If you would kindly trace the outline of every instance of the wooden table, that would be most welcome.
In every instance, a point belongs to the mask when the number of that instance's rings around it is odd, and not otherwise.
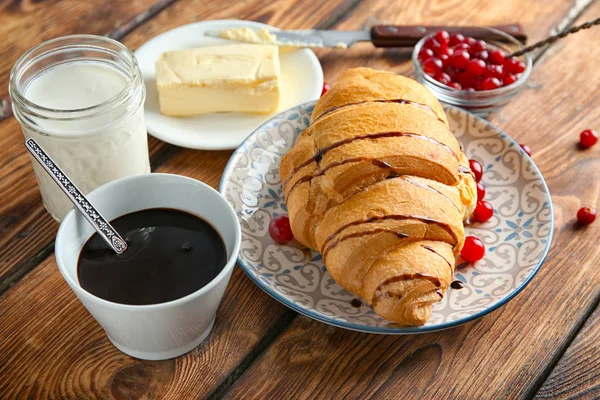
[[[574,225],[576,211],[583,205],[600,207],[600,146],[583,152],[576,147],[579,132],[586,128],[600,129],[599,27],[561,40],[537,55],[529,87],[490,120],[518,140],[531,146],[534,159],[547,180],[553,196],[556,222],[555,239],[547,260],[531,284],[509,304],[477,321],[443,332],[401,337],[363,334],[335,328],[296,314],[265,294],[236,268],[221,306],[213,332],[205,342],[183,358],[157,362],[139,361],[115,349],[60,276],[52,251],[57,225],[44,210],[18,123],[11,115],[7,92],[9,69],[23,52],[43,40],[74,33],[107,34],[134,49],[157,34],[194,21],[230,18],[254,20],[286,28],[363,29],[374,23],[485,24],[522,23],[533,42],[559,29],[600,16],[600,1],[582,0],[493,0],[401,1],[379,0],[276,0],[272,1],[188,0],[5,0],[0,2],[0,281],[0,399],[34,398],[70,399],[97,398],[190,399],[194,398],[345,399],[388,398],[463,399],[600,398],[600,222],[581,230]],[[151,163],[154,170],[193,177],[216,187],[231,151],[197,151],[178,148],[150,138]],[[409,50],[379,50],[362,43],[348,50],[322,50],[317,53],[330,83],[347,67],[366,66],[411,74]]]

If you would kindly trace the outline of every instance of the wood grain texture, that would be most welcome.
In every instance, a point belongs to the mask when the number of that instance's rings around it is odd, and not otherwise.
[[[47,256],[58,227],[43,207],[28,155],[22,143],[23,139],[19,125],[13,117],[0,122],[0,186],[0,198],[7,199],[0,204],[0,294],[42,260],[35,255]],[[128,47],[135,49],[151,38],[163,32],[181,25],[206,19],[249,19],[291,28],[307,28],[317,26],[327,27],[356,1],[342,0],[330,1],[323,3],[317,0],[304,1],[300,7],[294,0],[273,1],[266,5],[260,0],[242,2],[230,1],[181,0],[161,12],[154,18],[134,30],[122,40]],[[168,158],[177,152],[177,148],[150,137],[149,140],[152,168],[158,167]],[[133,23],[125,21],[120,26],[127,28]],[[224,152],[218,157],[227,158],[229,153]],[[147,11],[140,15],[148,15]]]
[[[205,398],[229,375],[256,346],[266,332],[282,324],[281,329],[286,326],[286,315],[283,306],[271,299],[250,281],[238,267],[234,273],[218,313],[216,323],[212,333],[205,342],[186,356],[171,360],[153,362],[137,360],[120,352],[108,341],[103,330],[82,306],[60,275],[55,264],[55,260],[52,256],[18,284],[18,290],[12,290],[0,299],[0,377],[0,399],[38,398],[43,399],[73,399],[90,398],[113,399],[178,399]]]
[[[534,399],[596,399],[600,398],[600,340],[600,309],[597,308],[586,322],[582,329],[566,351],[548,378],[536,394]]]
[[[166,9],[149,22],[141,26],[121,41],[131,49],[136,49],[150,38],[166,31],[185,24],[207,20],[222,19],[242,19],[256,21],[276,26],[285,29],[329,28],[360,0],[336,0],[327,2],[316,0],[297,1],[291,0],[279,0],[266,2],[258,0],[247,0],[242,2],[235,0],[180,0],[172,6]]]
[[[104,35],[129,23],[136,16],[145,17],[148,10],[159,9],[165,6],[173,0],[131,0],[127,1],[113,0],[88,0],[84,1],[74,0],[51,0],[31,1],[4,0],[0,6],[0,37],[2,37],[2,56],[0,60],[0,99],[8,99],[8,81],[10,70],[17,59],[26,51],[32,47],[46,40],[65,35],[81,33]],[[10,107],[3,107],[0,102],[0,119],[10,114]]]
[[[292,325],[232,387],[227,398],[316,398],[334,397],[349,399],[457,398],[464,399],[529,398],[533,396],[597,302],[600,292],[600,254],[597,243],[600,227],[599,223],[582,229],[574,224],[577,209],[583,205],[600,207],[600,182],[594,177],[600,166],[599,149],[582,151],[576,146],[581,129],[600,126],[600,119],[596,111],[600,105],[600,98],[594,89],[600,85],[600,76],[584,60],[600,58],[600,50],[588,47],[599,32],[591,30],[574,35],[556,44],[546,52],[532,74],[530,87],[491,120],[520,142],[528,143],[533,149],[533,157],[549,184],[555,207],[556,229],[552,250],[538,275],[527,288],[506,306],[475,322],[448,331],[408,337],[387,337],[344,331],[302,317],[295,320]],[[574,369],[567,378],[575,387],[581,378],[585,389],[598,387],[594,368],[587,379],[578,377],[586,367]],[[578,23],[592,18],[600,13],[600,4],[596,3],[579,18]],[[383,61],[369,61],[367,65],[381,65]],[[584,363],[596,361],[592,357]]]

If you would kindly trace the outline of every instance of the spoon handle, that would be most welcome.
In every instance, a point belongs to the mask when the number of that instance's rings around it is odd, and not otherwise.
[[[38,144],[34,139],[28,139],[25,143],[26,147],[35,159],[53,179],[88,221],[113,250],[118,254],[123,253],[127,248],[127,244],[110,224],[90,203],[81,192],[55,163],[50,157]]]

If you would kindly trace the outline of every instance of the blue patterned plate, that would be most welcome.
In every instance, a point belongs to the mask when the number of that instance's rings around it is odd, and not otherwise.
[[[283,245],[275,243],[269,236],[268,227],[271,218],[280,214],[287,214],[279,173],[280,158],[291,148],[300,134],[308,125],[315,102],[310,102],[293,108],[278,115],[260,127],[245,140],[233,154],[223,174],[220,190],[235,209],[242,225],[242,239],[239,264],[253,281],[270,295],[292,309],[314,319],[336,326],[359,331],[388,334],[402,334],[426,332],[448,328],[476,319],[496,309],[510,300],[528,284],[542,265],[550,246],[554,222],[550,193],[538,168],[513,139],[488,122],[458,108],[446,108],[451,128],[469,157],[480,161],[484,167],[483,181],[487,189],[486,199],[494,206],[495,213],[491,220],[483,224],[473,224],[466,228],[466,235],[475,235],[483,240],[487,249],[484,259],[474,264],[457,266],[455,277],[466,285],[460,290],[448,289],[442,301],[434,305],[432,317],[425,325],[418,327],[402,327],[382,319],[367,306],[354,307],[350,302],[358,297],[338,286],[329,275],[318,253],[310,251],[295,241]]]

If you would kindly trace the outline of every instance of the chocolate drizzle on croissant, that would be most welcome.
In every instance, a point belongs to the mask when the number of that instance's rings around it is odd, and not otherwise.
[[[410,137],[429,141],[442,148],[458,159],[459,157],[450,147],[430,137],[416,133],[400,132],[380,132],[378,133],[368,134],[364,136],[357,136],[345,139],[341,141],[332,144],[321,149],[312,157],[301,163],[293,170],[291,175],[282,183],[286,186],[302,168],[313,162],[319,163],[327,152],[339,147],[353,142],[359,140],[374,140],[382,138],[399,137]],[[369,160],[376,165],[382,165],[385,167],[393,167],[390,164],[383,161],[366,157],[361,157],[360,159],[352,158],[348,159],[329,165],[325,169],[321,169],[317,174],[299,179],[289,191],[290,193],[296,184],[307,181],[317,176],[321,176],[329,169],[351,162],[363,160]]]
[[[461,250],[464,240],[463,219],[469,216],[475,206],[476,186],[467,159],[455,138],[449,130],[446,116],[434,96],[415,81],[395,74],[384,74],[365,68],[356,68],[343,73],[336,84],[316,103],[311,125],[301,136],[293,148],[281,160],[280,171],[291,226],[297,240],[309,247],[320,251],[331,276],[344,288],[362,297],[381,316],[398,324],[417,325],[425,323],[431,314],[431,305],[440,300],[453,279],[455,255]]]
[[[405,274],[397,276],[390,278],[383,282],[375,291],[375,293],[371,303],[375,306],[378,300],[384,295],[388,292],[382,293],[380,289],[389,284],[404,281],[418,279],[422,279],[430,281],[434,285],[439,288],[442,284],[439,278],[432,276],[419,273],[413,273],[411,274]],[[439,295],[443,297],[443,292],[439,291],[437,288],[434,292],[440,292]],[[398,300],[401,296],[397,296]]]
[[[422,216],[406,215],[386,215],[382,216],[372,217],[366,220],[357,221],[344,225],[326,239],[322,246],[320,251],[325,259],[327,252],[344,240],[351,238],[359,237],[363,235],[371,234],[379,232],[384,232],[387,230],[379,229],[357,233],[347,236],[345,236],[335,241],[333,239],[347,229],[354,226],[389,220],[407,220],[409,219],[426,223],[435,224],[444,230],[456,240],[456,244],[458,244],[458,239],[453,231],[448,225],[436,220]],[[403,234],[407,237],[411,237],[409,235]]]
[[[374,100],[362,101],[353,103],[349,103],[338,106],[333,107],[323,112],[316,118],[311,122],[314,123],[325,116],[341,108],[354,106],[362,104],[369,102],[383,102],[404,104],[408,104],[416,107],[420,107],[436,115],[433,109],[427,105],[418,103],[410,100],[404,99],[387,99],[385,100]],[[445,123],[445,121],[438,118],[441,122]]]

